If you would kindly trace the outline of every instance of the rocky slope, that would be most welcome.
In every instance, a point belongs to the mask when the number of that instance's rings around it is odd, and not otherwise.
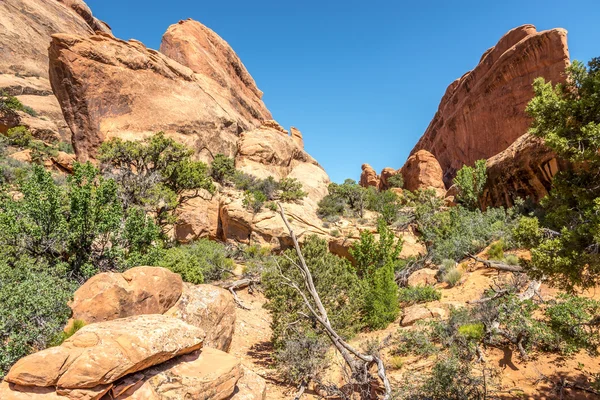
[[[48,48],[52,34],[63,32],[75,34],[87,37],[98,31],[110,33],[110,28],[104,23],[95,18],[85,3],[80,0],[3,0],[0,4],[0,73],[0,89],[18,97],[24,104],[32,108],[40,115],[36,118],[21,113],[11,121],[6,121],[6,116],[0,115],[0,132],[5,132],[8,128],[18,125],[29,126],[35,135],[40,130],[39,136],[48,136],[70,140],[70,134],[57,101],[52,92],[48,78]]]

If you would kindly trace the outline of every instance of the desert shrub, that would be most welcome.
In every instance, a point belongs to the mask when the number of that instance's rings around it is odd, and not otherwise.
[[[420,389],[423,397],[434,400],[478,400],[484,398],[484,394],[486,389],[486,383],[483,377],[475,372],[470,361],[462,359],[454,355],[442,358],[434,364],[431,374]]]
[[[387,367],[392,370],[397,370],[401,369],[404,365],[404,361],[402,357],[398,356],[393,356],[389,358],[387,363]]]
[[[9,144],[15,146],[22,148],[27,148],[34,139],[31,133],[26,127],[22,126],[15,126],[17,127],[10,128],[5,135]]]
[[[403,178],[402,174],[398,173],[388,178],[387,183],[390,188],[402,188],[404,184]]]
[[[69,142],[61,142],[63,141],[59,142],[57,146],[58,150],[64,152],[68,154],[74,154],[74,150],[73,145]]]
[[[267,202],[265,206],[266,206],[266,208],[273,212],[278,212],[278,207],[276,203],[277,202],[270,201],[272,202]]]
[[[346,207],[345,201],[340,197],[333,196],[327,195],[323,199],[319,201],[317,213],[319,217],[327,221],[327,217],[336,217],[340,215],[343,215]]]
[[[458,269],[460,268],[453,267],[446,271],[443,275],[442,280],[450,286],[448,287],[453,287],[459,284],[462,278],[463,274],[462,270]]]
[[[316,335],[313,331],[306,334],[295,334],[286,339],[282,346],[275,351],[274,358],[278,366],[278,371],[284,381],[295,384],[299,382],[308,382],[317,377],[328,365],[326,358],[327,352],[330,344],[324,336]]]
[[[351,179],[346,179],[343,184],[331,183],[328,188],[328,195],[323,198],[319,203],[318,215],[322,218],[326,216],[337,215],[345,215],[358,216],[362,218],[367,202],[368,190],[362,187]]]
[[[366,282],[367,288],[363,312],[366,325],[373,329],[382,329],[397,318],[399,312],[398,297],[398,287],[395,281],[395,272],[398,261],[398,256],[402,247],[402,241],[396,239],[392,231],[381,220],[378,227],[379,240],[376,241],[374,235],[368,231],[361,232],[360,240],[350,248],[350,253],[356,261],[356,271],[358,276]]]
[[[506,254],[504,258],[504,262],[509,265],[517,266],[521,264],[520,263],[519,257],[513,254]]]
[[[75,334],[79,330],[86,325],[84,320],[75,319],[65,330],[59,333],[56,337],[52,339],[51,346],[58,346],[62,344],[66,340]]]
[[[242,202],[243,205],[254,213],[259,213],[265,203],[268,199],[266,195],[262,191],[256,190],[249,190],[245,192]]]
[[[7,109],[17,111],[22,111],[34,117],[38,115],[36,111],[31,108],[31,107],[23,105],[21,101],[17,98],[5,92],[0,92],[0,109]]]
[[[98,156],[103,174],[115,180],[119,186],[119,193],[125,207],[135,206],[142,207],[156,215],[156,223],[166,235],[167,226],[172,224],[177,220],[176,210],[190,199],[201,196],[204,191],[213,194],[215,189],[209,174],[207,165],[200,161],[192,160],[193,151],[160,132],[142,141],[124,141],[118,138],[114,138],[103,143],[99,150]]]
[[[308,267],[312,273],[315,287],[329,316],[333,328],[346,339],[352,336],[362,327],[361,313],[364,307],[364,286],[357,276],[353,267],[347,260],[329,253],[327,242],[315,236],[309,236],[302,245],[302,251]],[[276,349],[282,348],[287,340],[297,335],[304,335],[313,332],[322,338],[325,334],[315,322],[305,316],[310,314],[305,305],[302,298],[288,283],[282,274],[296,284],[303,292],[307,293],[300,273],[293,263],[298,263],[297,253],[292,249],[285,251],[284,255],[276,257],[276,262],[268,266],[263,274],[262,279],[265,295],[269,301],[265,307],[269,310],[272,316],[273,341]]]
[[[457,333],[463,337],[468,340],[480,341],[483,337],[485,333],[485,328],[484,324],[480,322],[472,323],[465,324],[459,327]]]
[[[330,235],[333,237],[337,237],[336,238],[341,236],[341,234],[339,230],[338,229],[334,229],[330,231]]]
[[[379,212],[384,221],[389,225],[397,220],[402,206],[402,202],[400,198],[397,194],[390,190],[378,191],[374,188],[370,187],[367,192],[367,201],[366,208],[373,211]]]
[[[502,239],[498,241],[493,243],[489,248],[487,252],[487,255],[490,260],[495,260],[500,261],[504,259],[504,251],[505,243]]]
[[[399,291],[398,298],[401,303],[410,304],[424,303],[439,300],[441,299],[441,292],[436,289],[432,286],[416,286],[414,287],[410,287],[400,288]]]
[[[210,174],[213,179],[217,182],[223,184],[227,182],[232,179],[236,171],[235,167],[235,163],[234,159],[226,156],[222,154],[216,154],[210,167]]]
[[[519,247],[530,248],[537,246],[543,238],[540,228],[538,218],[534,217],[522,216],[524,217],[519,218],[513,230],[512,234],[515,245]]]
[[[57,274],[58,270],[49,268],[43,263],[38,263],[27,257],[22,257],[10,264],[4,261],[0,265],[0,344],[0,377],[4,375],[14,362],[32,352],[46,348],[50,343],[62,330],[70,315],[70,310],[67,303],[78,285]]]
[[[181,275],[183,280],[195,284],[200,284],[220,280],[233,270],[234,266],[234,262],[230,259],[224,246],[220,243],[204,239],[200,239],[188,245],[183,245],[165,250],[158,263],[158,265]]]
[[[283,202],[296,202],[306,197],[307,193],[303,191],[303,188],[301,182],[299,182],[294,178],[284,178],[279,181],[278,188],[280,190],[279,199]]]
[[[487,178],[486,165],[486,160],[479,160],[475,162],[474,167],[464,166],[459,170],[458,170],[453,182],[458,189],[458,193],[456,197],[456,201],[471,210],[474,210],[481,207],[480,202],[480,198],[483,192]]]
[[[12,158],[8,157],[0,160],[0,184],[13,184],[20,180],[24,180],[31,170],[31,166],[29,163],[20,161]]]
[[[441,272],[443,273],[451,269],[456,267],[456,261],[451,259],[443,259],[439,267]]]
[[[399,329],[393,350],[392,349],[393,354],[397,354],[403,356],[419,356],[426,357],[437,353],[439,350],[438,346],[434,343],[430,334],[425,327],[417,330],[409,330]]]

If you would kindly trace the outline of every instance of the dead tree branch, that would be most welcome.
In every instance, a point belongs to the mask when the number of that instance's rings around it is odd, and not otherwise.
[[[390,383],[387,377],[383,361],[378,357],[361,353],[344,341],[332,327],[326,310],[323,305],[319,295],[315,288],[311,272],[307,265],[303,256],[297,239],[293,230],[289,224],[284,210],[282,205],[278,203],[281,217],[289,233],[300,263],[293,263],[303,276],[304,285],[313,302],[311,303],[305,293],[292,281],[288,278],[284,277],[288,286],[292,287],[300,294],[304,301],[305,305],[313,316],[324,329],[326,334],[334,346],[342,356],[345,362],[352,372],[353,377],[358,378],[362,376],[360,383],[368,383],[366,379],[368,376],[361,375],[361,371],[367,371],[372,364],[377,366],[378,375],[384,386],[385,392],[383,400],[390,400],[392,391]],[[354,360],[352,356],[359,360]]]
[[[485,260],[470,254],[466,255],[472,259],[483,264],[488,268],[504,271],[513,272],[523,272],[523,268],[520,266],[515,266],[502,263],[493,261]]]
[[[236,302],[237,306],[245,310],[250,310],[250,308],[244,305],[237,295],[236,290],[242,289],[248,287],[252,287],[260,282],[259,280],[246,278],[242,279],[232,282],[228,282],[217,285],[228,290],[233,296],[235,302]]]

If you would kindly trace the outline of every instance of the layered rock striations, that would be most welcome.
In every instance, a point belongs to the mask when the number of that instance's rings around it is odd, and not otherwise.
[[[555,29],[538,32],[533,25],[524,25],[510,31],[502,37],[496,45],[484,53],[478,65],[449,86],[430,125],[411,153],[415,154],[418,150],[426,150],[433,154],[442,167],[444,183],[449,186],[457,170],[464,165],[473,165],[476,160],[489,158],[508,148],[514,141],[527,132],[530,120],[524,111],[527,104],[533,96],[532,83],[534,79],[540,76],[555,83],[563,81],[565,68],[569,63],[569,55],[567,43],[567,32],[563,29]]]

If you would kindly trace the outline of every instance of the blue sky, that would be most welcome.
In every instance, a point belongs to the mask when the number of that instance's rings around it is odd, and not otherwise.
[[[568,30],[571,58],[586,61],[600,54],[600,2],[589,0],[558,1],[552,0],[455,1],[447,0],[396,1],[260,0],[200,1],[186,0],[155,1],[151,0],[87,0],[95,15],[109,23],[115,35],[123,39],[136,38],[152,48],[158,48],[162,35],[170,25],[182,19],[193,18],[213,29],[233,47],[265,94],[264,100],[274,117],[285,127],[296,126],[303,132],[306,150],[322,164],[334,182],[349,177],[358,179],[361,163],[369,163],[378,171],[387,166],[398,168],[402,166],[408,154],[428,125],[447,86],[476,65],[484,51],[495,44],[506,31],[526,23],[534,24],[539,30],[562,27]]]

